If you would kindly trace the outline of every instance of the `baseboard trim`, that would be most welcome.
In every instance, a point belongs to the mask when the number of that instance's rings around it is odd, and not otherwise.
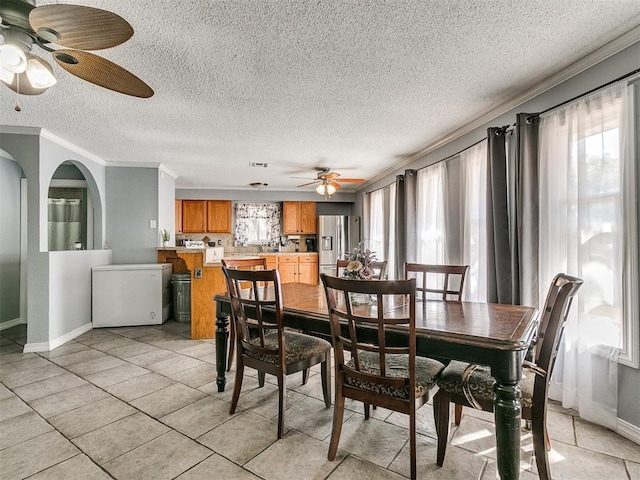
[[[640,427],[618,418],[616,432],[622,436],[640,445]]]
[[[49,342],[40,342],[36,343],[26,343],[23,349],[23,353],[42,352],[46,352],[50,351]]]
[[[1,323],[0,324],[0,331],[13,327],[13,326],[25,323],[27,323],[20,318],[17,318],[12,320]]]
[[[62,336],[50,341],[50,346],[52,350],[73,339],[79,336],[88,331],[92,330],[93,326],[91,322],[90,322]]]
[[[58,347],[84,333],[93,329],[92,323],[88,323],[68,333],[48,342],[28,343],[24,346],[23,353],[36,352],[45,352],[50,351]]]

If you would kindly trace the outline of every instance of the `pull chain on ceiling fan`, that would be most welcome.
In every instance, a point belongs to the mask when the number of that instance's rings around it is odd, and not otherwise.
[[[155,93],[146,83],[127,70],[104,58],[83,50],[97,50],[109,48],[122,44],[133,36],[133,29],[129,23],[115,13],[91,7],[63,4],[48,5],[37,7],[26,0],[0,0],[0,33],[4,38],[4,43],[0,44],[0,80],[16,93],[26,95],[39,95],[56,83],[53,69],[47,61],[31,52],[34,44],[46,51],[50,52],[58,65],[68,72],[86,81],[123,94],[144,98],[150,97]],[[62,50],[49,47],[51,43],[68,48]]]

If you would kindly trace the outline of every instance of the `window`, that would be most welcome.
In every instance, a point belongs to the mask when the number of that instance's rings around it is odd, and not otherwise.
[[[541,117],[540,132],[540,292],[545,292],[549,281],[560,269],[583,278],[584,283],[574,307],[580,338],[586,348],[608,348],[619,351],[619,358],[622,363],[638,366],[638,350],[633,333],[638,321],[637,256],[637,206],[635,194],[636,177],[633,152],[632,89],[625,84],[619,84],[584,98]],[[610,355],[606,349],[601,354]]]
[[[280,204],[276,203],[236,203],[236,221],[235,234],[237,246],[256,245],[275,245],[279,240],[281,228],[281,221]]]

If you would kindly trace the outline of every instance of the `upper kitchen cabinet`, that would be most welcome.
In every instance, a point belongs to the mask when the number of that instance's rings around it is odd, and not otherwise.
[[[231,201],[219,200],[209,200],[207,203],[207,232],[214,233],[231,233]]]
[[[181,203],[181,222],[182,228],[181,233],[231,233],[231,201],[225,200],[182,200]],[[178,206],[176,202],[176,224],[178,224]]]
[[[182,200],[182,233],[201,233],[206,232],[207,210],[207,201],[203,200]]]
[[[183,233],[182,226],[182,200],[175,200],[175,234],[179,234]]]
[[[282,224],[283,234],[316,234],[316,202],[291,202],[285,201],[283,204],[283,220]]]

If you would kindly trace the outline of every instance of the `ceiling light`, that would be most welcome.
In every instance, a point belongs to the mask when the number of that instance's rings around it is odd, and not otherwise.
[[[255,189],[260,190],[265,188],[269,185],[267,183],[257,182],[252,182],[254,183],[250,183],[250,186]]]
[[[0,67],[13,73],[21,73],[25,71],[27,67],[27,59],[24,51],[20,46],[9,43],[0,45]]]
[[[19,73],[14,73],[0,66],[0,80],[10,88],[17,93],[25,95],[38,95],[43,93],[50,87],[56,84],[56,80],[51,65],[43,59],[30,53],[26,53],[27,65],[26,71]]]
[[[323,195],[326,197],[333,195],[336,191],[336,188],[332,185],[327,183],[323,183],[319,185],[315,189],[318,194]]]
[[[53,70],[49,63],[43,59],[34,55],[29,54],[28,57],[26,73],[31,86],[38,89],[45,89],[55,85],[57,81],[53,74]]]

